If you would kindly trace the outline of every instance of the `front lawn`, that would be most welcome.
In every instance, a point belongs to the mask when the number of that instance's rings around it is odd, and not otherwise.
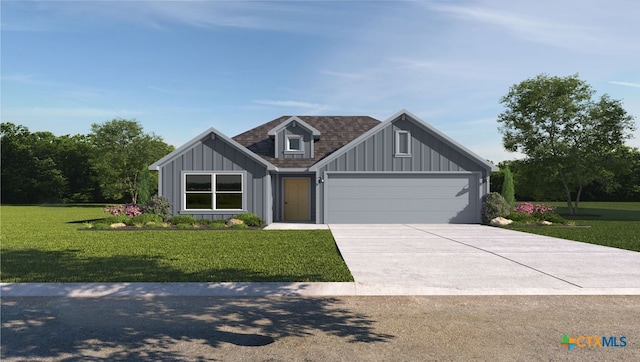
[[[296,282],[354,281],[340,255],[329,230],[282,231],[250,230],[170,230],[106,231],[81,231],[82,221],[103,218],[105,215],[101,207],[91,206],[50,207],[46,206],[1,206],[1,282],[228,282],[232,281],[255,282],[277,281]]]
[[[532,233],[601,245],[636,251],[640,251],[640,202],[585,202],[580,204],[577,215],[565,215],[569,213],[566,203],[558,202],[545,202],[546,205],[557,206],[556,212],[560,214],[568,220],[573,221],[578,225],[587,225],[591,228],[566,228],[544,227],[532,228],[514,227],[511,229]]]

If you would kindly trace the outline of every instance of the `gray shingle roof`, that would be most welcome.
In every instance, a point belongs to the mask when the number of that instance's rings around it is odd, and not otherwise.
[[[277,159],[273,157],[275,152],[274,140],[268,136],[267,132],[291,117],[283,116],[231,138],[237,142],[279,168],[307,168],[331,154],[351,141],[379,124],[381,122],[369,116],[299,116],[299,118],[321,132],[320,140],[314,140],[314,158],[308,159]]]

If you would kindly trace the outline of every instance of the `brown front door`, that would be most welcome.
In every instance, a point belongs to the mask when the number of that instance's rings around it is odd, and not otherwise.
[[[309,221],[310,219],[309,211],[310,193],[310,178],[284,178],[284,221]]]

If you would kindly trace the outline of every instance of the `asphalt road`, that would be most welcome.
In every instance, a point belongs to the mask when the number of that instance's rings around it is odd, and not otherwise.
[[[508,361],[549,360],[640,361],[640,296],[431,296],[403,297],[350,297],[328,298],[274,297],[267,298],[193,297],[116,298],[2,297],[1,357],[3,361],[146,360],[179,361],[354,361],[503,360]],[[616,345],[626,341],[626,347],[589,347],[590,336],[603,337],[616,337]],[[582,345],[569,350],[559,344],[564,333]]]

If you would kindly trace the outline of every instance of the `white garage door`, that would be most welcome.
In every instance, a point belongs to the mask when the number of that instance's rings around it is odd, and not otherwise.
[[[480,223],[479,179],[478,174],[371,174],[344,174],[332,173],[327,175],[325,189],[325,223]]]

